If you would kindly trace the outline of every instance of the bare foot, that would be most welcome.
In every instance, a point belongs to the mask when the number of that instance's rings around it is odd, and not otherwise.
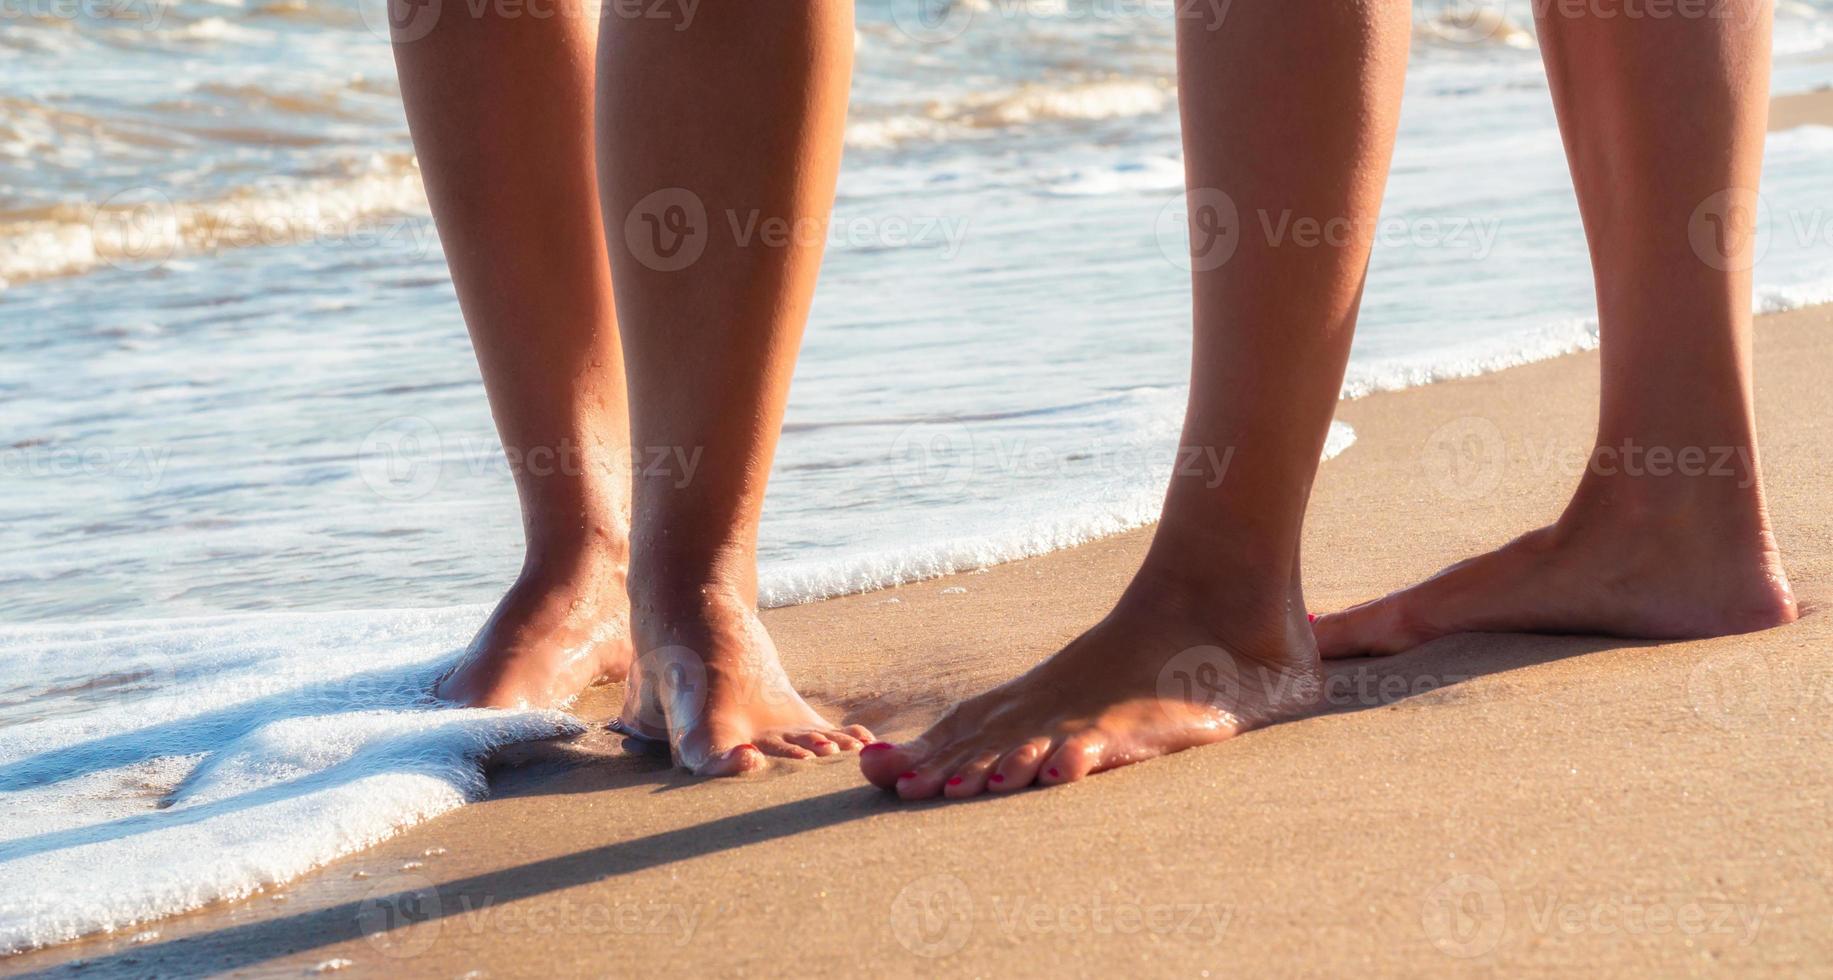
[[[622,562],[615,560],[583,559],[561,564],[525,569],[472,641],[460,662],[434,686],[437,697],[464,705],[491,707],[553,707],[567,704],[588,686],[624,680],[633,656]]]
[[[1622,506],[1605,513],[1574,506],[1558,523],[1529,533],[1492,552],[1455,564],[1416,586],[1315,621],[1317,644],[1325,657],[1397,653],[1445,635],[1463,632],[1527,632],[1606,635],[1631,638],[1684,639],[1744,633],[1793,622],[1799,614],[1776,545],[1759,505],[1756,518],[1736,522],[1700,512],[1632,513]],[[1726,532],[1729,524],[1741,524],[1744,530]]]
[[[835,726],[807,704],[794,689],[779,662],[774,645],[749,603],[736,596],[706,591],[684,602],[644,603],[637,627],[645,652],[633,667],[624,707],[616,727],[626,733],[668,743],[676,763],[702,776],[736,775],[764,768],[767,757],[805,759],[858,750],[874,737],[862,725]]]
[[[1141,579],[1108,617],[1025,675],[956,706],[917,740],[896,746],[881,742],[862,753],[862,770],[870,781],[907,799],[957,798],[1074,781],[1093,773],[1220,741],[1309,709],[1322,697],[1322,669],[1295,593],[1261,604],[1237,601],[1212,602],[1148,586]]]

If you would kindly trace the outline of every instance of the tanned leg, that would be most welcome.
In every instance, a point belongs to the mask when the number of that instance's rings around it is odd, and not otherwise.
[[[1602,392],[1596,447],[1573,498],[1558,521],[1399,593],[1318,620],[1315,633],[1325,656],[1399,652],[1442,635],[1464,631],[1591,633],[1644,638],[1690,638],[1749,632],[1791,622],[1798,614],[1769,524],[1758,464],[1751,375],[1751,236],[1726,209],[1749,204],[1757,188],[1767,113],[1771,5],[1763,0],[1735,0],[1705,7],[1704,17],[1603,18],[1568,4],[1537,4],[1539,34],[1590,247],[1600,315]]]
[[[841,151],[853,32],[850,0],[719,0],[701,5],[687,29],[665,19],[607,17],[602,24],[598,87],[600,178],[631,394],[633,439],[641,460],[634,480],[631,591],[638,656],[621,727],[669,742],[678,762],[705,775],[757,769],[768,756],[800,758],[858,748],[870,733],[829,723],[794,692],[756,615],[756,540],[760,514],[795,359],[823,251]]]
[[[1320,695],[1321,669],[1298,586],[1298,543],[1305,506],[1342,381],[1396,128],[1410,27],[1405,4],[1332,0],[1235,4],[1218,31],[1195,19],[1178,22],[1179,72],[1192,236],[1195,335],[1192,386],[1183,438],[1188,458],[1227,458],[1227,472],[1175,477],[1145,563],[1108,617],[1024,676],[957,706],[913,743],[868,749],[861,762],[870,781],[912,799],[1069,782],[1101,770],[1216,741],[1310,708]],[[1269,241],[1262,222],[1283,217],[1312,219],[1336,229],[1330,242]]]
[[[483,706],[553,705],[567,702],[591,682],[623,678],[631,658],[626,577],[629,459],[623,371],[594,175],[591,118],[595,18],[583,7],[552,17],[500,17],[492,6],[476,15],[449,3],[429,34],[398,38],[395,51],[411,129],[432,208],[520,497],[526,544],[521,574],[436,693],[452,701]]]

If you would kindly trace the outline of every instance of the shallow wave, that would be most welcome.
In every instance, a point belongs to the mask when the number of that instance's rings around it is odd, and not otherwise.
[[[426,693],[483,611],[465,607],[450,610],[251,615],[84,626],[0,628],[0,669],[7,677],[41,679],[39,699],[50,701],[93,686],[83,672],[105,664],[111,679],[132,676],[136,690],[111,701],[113,710],[58,714],[9,726],[0,757],[0,955],[143,924],[217,901],[243,899],[483,795],[483,757],[504,744],[578,733],[583,726],[562,712],[440,708]]]
[[[1454,46],[1497,46],[1517,48],[1533,48],[1537,43],[1532,26],[1531,12],[1526,4],[1485,6],[1473,5],[1464,0],[1441,0],[1436,5],[1427,0],[1414,7],[1413,33],[1415,40]]]
[[[1158,517],[1163,500],[1165,483],[1153,474],[1089,500],[1072,503],[1059,509],[1043,503],[1038,509],[1056,511],[1048,518],[1013,522],[1005,530],[823,561],[789,562],[763,571],[760,580],[760,604],[767,607],[792,605],[928,580],[1066,549],[1150,524]],[[1356,435],[1350,426],[1333,420],[1321,459],[1332,459],[1353,445]]]
[[[204,201],[174,200],[162,187],[148,186],[125,190],[95,204],[58,206],[0,217],[0,285],[77,274],[108,266],[134,269],[154,268],[175,257],[215,253],[234,248],[373,237],[375,221],[394,215],[423,214],[427,207],[417,167],[410,155],[398,154],[366,160],[363,171],[346,176],[278,181]]]
[[[1174,102],[1174,86],[1169,78],[1135,78],[1113,77],[1066,83],[1030,83],[1006,90],[911,105],[861,109],[847,127],[846,140],[849,147],[879,149],[919,140],[935,141],[968,136],[980,132],[1052,122],[1106,120],[1164,113]]]

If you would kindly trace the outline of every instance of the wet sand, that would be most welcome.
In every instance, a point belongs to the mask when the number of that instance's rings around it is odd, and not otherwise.
[[[1822,612],[1833,593],[1833,306],[1762,318],[1756,342],[1760,425],[1777,532],[1806,614],[1798,624],[1764,633],[1698,642],[1644,643],[1587,637],[1459,635],[1397,657],[1335,664],[1327,712],[1066,787],[954,804],[902,805],[862,783],[850,756],[728,781],[695,781],[599,732],[572,743],[520,747],[497,761],[491,799],[419,826],[272,894],[158,923],[142,942],[106,937],[3,961],[0,969],[104,976],[203,973],[477,976],[652,974],[861,976],[1139,973],[1200,976],[1563,972],[1663,976],[1727,971],[1833,975],[1833,622]],[[1303,549],[1312,608],[1330,610],[1400,587],[1557,516],[1590,443],[1598,384],[1595,352],[1341,405],[1359,441],[1320,472]],[[765,613],[793,674],[813,699],[892,738],[917,732],[949,702],[1016,674],[1103,614],[1144,551],[1150,529],[978,573]],[[585,718],[607,718],[620,690],[608,687],[579,706]]]
[[[1773,131],[1805,125],[1833,125],[1833,90],[1820,90],[1811,92],[1782,96],[1772,99],[1769,128]]]

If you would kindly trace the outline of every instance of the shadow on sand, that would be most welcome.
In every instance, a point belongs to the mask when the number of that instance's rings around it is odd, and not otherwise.
[[[106,937],[89,940],[90,956],[77,946],[58,947],[10,960],[6,966],[49,975],[162,975],[247,969],[280,957],[366,937],[383,946],[412,941],[402,930],[439,919],[733,849],[739,849],[875,815],[907,811],[911,807],[865,785],[487,873],[290,914],[265,914],[260,919],[141,945]],[[1499,635],[1451,636],[1393,658],[1331,661],[1323,716],[1386,707],[1417,698],[1419,710],[1429,710],[1436,697],[1453,697],[1460,682],[1611,649],[1652,645],[1599,637]],[[651,786],[660,793],[696,784],[694,779],[671,769],[665,758],[639,755],[608,756],[560,743],[513,748],[492,774],[493,796],[583,793]],[[984,798],[964,805],[998,805],[1004,798]],[[938,801],[915,806],[962,806]]]

